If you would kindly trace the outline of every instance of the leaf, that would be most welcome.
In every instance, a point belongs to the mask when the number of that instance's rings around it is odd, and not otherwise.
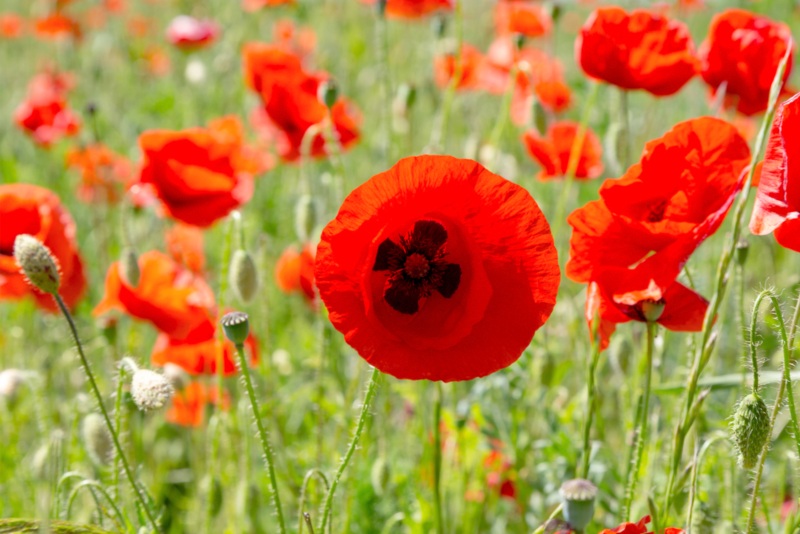
[[[0,519],[0,534],[33,533],[38,533],[45,526],[43,521],[39,520],[23,519]],[[49,531],[55,534],[113,534],[109,531],[103,530],[90,525],[83,525],[65,521],[57,520],[49,522]]]
[[[745,377],[740,373],[736,373],[704,378],[698,381],[698,387],[703,388],[733,388],[745,385],[749,387],[752,385],[752,375],[748,372]],[[759,384],[763,385],[778,384],[782,378],[782,372],[774,371],[761,371],[759,375]],[[675,382],[660,385],[654,388],[654,393],[678,393],[683,391],[686,387],[686,383],[680,383]],[[800,371],[790,372],[791,381],[795,382],[800,381]]]

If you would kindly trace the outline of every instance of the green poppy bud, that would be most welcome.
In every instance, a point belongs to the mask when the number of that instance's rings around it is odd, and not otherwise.
[[[245,250],[240,249],[235,251],[232,257],[229,274],[229,282],[239,300],[246,303],[251,301],[254,297],[258,290],[258,274],[256,265],[254,260],[250,253]]]
[[[243,312],[234,311],[223,316],[220,322],[223,327],[224,334],[227,338],[236,345],[242,345],[246,340],[249,333],[249,318],[247,314]]]
[[[14,243],[13,255],[17,263],[21,268],[26,278],[32,285],[45,293],[57,295],[60,284],[60,278],[59,269],[55,258],[49,248],[36,238],[27,234],[21,234],[16,236]]]
[[[597,489],[590,481],[583,479],[575,479],[566,482],[562,485],[560,491],[563,501],[563,515],[572,528],[579,531],[583,531],[593,518],[594,512],[594,503],[597,493]]]
[[[733,418],[732,428],[733,438],[739,453],[739,460],[742,467],[748,470],[755,466],[769,438],[770,426],[770,415],[765,402],[757,394],[753,393],[744,397],[739,404]]]

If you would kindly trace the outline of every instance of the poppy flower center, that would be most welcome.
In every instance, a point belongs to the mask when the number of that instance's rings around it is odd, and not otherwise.
[[[647,222],[660,222],[664,217],[668,202],[665,200],[659,200],[650,207],[647,217]]]
[[[384,291],[384,300],[396,311],[406,314],[413,314],[419,311],[419,302],[436,292],[446,298],[451,298],[460,285],[461,277],[461,267],[457,264],[447,262],[445,258],[448,235],[447,230],[439,222],[428,220],[420,220],[415,223],[411,232],[399,238],[399,244],[387,238],[379,245],[372,271],[387,271],[387,281]]]

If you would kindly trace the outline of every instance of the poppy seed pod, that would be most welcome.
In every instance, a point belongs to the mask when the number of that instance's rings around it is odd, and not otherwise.
[[[647,322],[656,322],[662,316],[665,306],[665,302],[662,300],[645,300],[640,304],[643,317],[644,317]]]
[[[762,451],[768,440],[770,431],[770,418],[768,409],[764,401],[755,392],[743,398],[739,404],[733,418],[732,427],[733,438],[739,453],[740,465],[745,469],[751,469],[755,466]]]
[[[329,109],[333,107],[337,101],[339,95],[338,86],[334,80],[327,80],[319,85],[317,94],[318,100],[322,103]]]
[[[28,281],[35,287],[48,294],[57,295],[60,284],[59,266],[49,248],[33,236],[26,234],[21,234],[16,236],[14,243],[14,258],[23,271]]]
[[[137,369],[133,375],[131,386],[131,393],[134,401],[138,408],[143,411],[149,411],[163,407],[171,398],[174,393],[174,388],[168,379],[163,375],[153,371],[145,369]]]
[[[83,420],[82,425],[82,438],[87,451],[94,462],[100,465],[107,465],[112,458],[113,444],[111,436],[101,415],[93,412],[88,414]]]
[[[227,314],[223,316],[220,322],[226,337],[237,346],[243,345],[249,333],[249,318],[247,313],[235,311]]]
[[[594,512],[594,503],[597,493],[597,489],[590,481],[583,479],[574,479],[563,483],[560,489],[564,507],[563,509],[564,517],[573,529],[583,531],[587,525],[591,522]]]
[[[234,252],[231,262],[229,281],[237,296],[242,302],[250,302],[258,291],[258,276],[256,264],[251,254],[245,250],[239,249]]]
[[[120,258],[120,274],[124,282],[135,289],[138,285],[141,273],[138,262],[138,257],[134,249],[129,247],[125,247],[122,252]]]

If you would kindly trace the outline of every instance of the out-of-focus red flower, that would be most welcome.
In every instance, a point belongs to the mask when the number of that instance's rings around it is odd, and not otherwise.
[[[335,220],[326,226],[316,252],[315,277],[319,292],[328,309],[332,324],[370,365],[399,378],[449,381],[466,380],[490,374],[515,362],[554,307],[560,277],[556,252],[548,225],[536,203],[524,189],[492,173],[475,162],[444,156],[422,156],[402,159],[394,167],[369,179],[346,198]]]
[[[444,88],[449,85],[458,71],[459,77],[455,88],[459,90],[477,89],[480,88],[480,71],[483,61],[483,54],[476,48],[469,44],[465,43],[462,45],[460,57],[455,53],[440,55],[435,57],[434,62],[434,75],[437,86]]]
[[[127,186],[132,178],[133,171],[130,161],[101,144],[96,144],[69,150],[66,156],[66,165],[81,173],[81,181],[77,195],[80,200],[87,203],[116,203],[121,199],[123,188]]]
[[[530,156],[539,163],[542,168],[537,177],[541,181],[563,177],[568,173],[570,157],[573,146],[577,141],[578,123],[570,121],[559,121],[551,124],[548,128],[547,134],[544,138],[535,130],[530,130],[524,133],[522,137],[523,142]],[[581,150],[577,157],[574,178],[579,179],[589,179],[598,177],[603,172],[602,155],[602,147],[600,141],[592,131],[587,129],[585,133]]]
[[[653,534],[648,530],[647,525],[651,520],[650,516],[645,516],[637,523],[633,523],[627,522],[613,529],[605,529],[599,533],[601,534]]]
[[[195,381],[190,383],[183,389],[175,393],[172,398],[172,404],[165,414],[165,419],[169,422],[177,425],[189,427],[199,427],[204,423],[205,409],[208,404],[213,404],[227,411],[230,407],[230,396],[224,391],[221,396],[217,387],[211,387]]]
[[[261,165],[242,144],[242,126],[236,117],[226,117],[212,122],[208,128],[195,128],[179,131],[155,130],[145,132],[138,138],[144,157],[140,178],[141,184],[151,184],[160,200],[166,213],[174,219],[196,226],[207,227],[248,201],[252,197],[254,174],[260,171]]]
[[[159,47],[154,46],[146,49],[142,54],[142,58],[145,70],[151,75],[160,77],[169,73],[171,64],[167,53]]]
[[[34,27],[35,35],[41,39],[48,40],[57,40],[69,38],[77,40],[81,39],[82,35],[82,30],[80,24],[74,19],[60,12],[56,12],[44,17],[35,20]]]
[[[645,10],[635,10],[629,13],[615,6],[597,8],[583,26],[576,42],[576,54],[578,63],[587,75],[627,90],[643,89],[657,96],[666,96],[676,93],[699,71],[699,62],[695,55],[694,48],[688,28],[682,22]]]
[[[178,223],[166,231],[165,238],[167,249],[170,255],[175,261],[184,266],[194,273],[200,274],[204,271],[205,265],[204,243],[203,232],[200,228],[194,226]]]
[[[105,10],[110,13],[120,13],[124,12],[127,8],[127,4],[126,0],[104,0],[102,5]]]
[[[741,188],[750,156],[748,145],[731,124],[718,119],[704,117],[679,123],[663,137],[647,142],[640,162],[630,167],[623,177],[606,181],[600,188],[600,200],[590,202],[570,215],[568,221],[573,228],[566,274],[575,281],[586,282],[593,278],[593,270],[611,266],[627,268],[647,256],[696,231],[701,233],[698,243],[716,231],[730,207],[737,191]]]
[[[552,20],[546,8],[542,5],[521,0],[498,2],[495,6],[494,14],[496,33],[501,34],[519,34],[529,37],[538,37],[550,33],[552,26]]]
[[[145,37],[152,32],[154,24],[151,19],[142,15],[134,14],[127,18],[125,25],[127,31],[132,37],[141,38]]]
[[[329,77],[323,72],[310,73],[303,69],[300,57],[275,45],[260,43],[250,43],[245,46],[243,53],[246,81],[249,87],[258,93],[263,103],[263,109],[252,116],[255,126],[275,141],[279,153],[283,159],[291,161],[299,159],[307,131],[314,126],[319,131],[306,141],[310,155],[317,157],[325,156],[329,150],[326,146],[323,121],[330,121],[342,148],[347,149],[358,140],[359,134],[356,114],[351,103],[341,96],[330,110],[318,99],[319,86]]]
[[[195,375],[216,375],[221,362],[223,374],[229,377],[237,372],[236,361],[237,357],[234,346],[229,340],[222,340],[212,332],[210,336],[192,336],[184,340],[176,340],[161,332],[157,338],[151,354],[151,364],[161,366],[171,363],[179,366],[189,373]],[[259,357],[258,346],[255,338],[251,332],[245,342],[245,348],[250,357],[251,365],[257,364]]]
[[[210,20],[202,20],[186,15],[179,15],[171,21],[166,31],[167,39],[175,46],[184,51],[190,51],[199,49],[208,46],[218,37],[220,30],[218,25],[214,22]]]
[[[313,29],[305,27],[297,28],[291,19],[283,19],[276,22],[273,27],[273,41],[275,45],[283,48],[288,51],[296,54],[301,57],[307,56],[315,51],[317,40],[316,34]]]
[[[278,260],[275,267],[275,280],[279,288],[285,293],[301,292],[309,303],[313,303],[316,299],[316,288],[314,284],[314,268],[315,254],[314,245],[306,244],[299,253],[296,247],[290,246],[285,249]]]
[[[419,19],[435,13],[438,11],[453,10],[453,0],[387,0],[386,5],[386,15],[393,18],[408,19]],[[372,5],[376,4],[376,0],[360,0],[365,4]]]
[[[757,114],[767,109],[771,83],[776,74],[780,62],[793,42],[791,32],[787,25],[741,9],[730,9],[714,16],[710,25],[708,38],[701,44],[699,53],[702,63],[702,77],[715,94],[724,86],[725,104],[746,115]],[[793,59],[790,55],[783,81],[784,86],[790,75]]]
[[[800,252],[800,168],[798,164],[800,156],[800,92],[782,104],[776,112],[760,173],[759,183],[753,212],[750,223],[750,231],[756,235],[764,235],[773,232],[778,243],[787,248]]]
[[[176,340],[196,339],[210,339],[215,329],[211,311],[214,307],[214,296],[210,288],[202,278],[181,267],[168,256],[158,251],[148,251],[139,257],[140,278],[136,287],[132,287],[123,278],[120,262],[114,262],[109,268],[105,282],[105,293],[103,298],[93,311],[96,316],[115,310],[121,311],[135,318],[148,321],[159,330]]]
[[[59,293],[68,307],[73,307],[85,292],[87,282],[76,239],[76,226],[71,216],[55,194],[49,190],[38,186],[20,183],[0,185],[0,300],[18,300],[30,295],[41,309],[56,311],[57,307],[51,295],[42,292],[28,284],[13,256],[14,241],[19,234],[28,234],[34,236],[47,246],[57,260],[61,277]]]
[[[245,11],[251,12],[256,11],[263,8],[270,7],[275,7],[285,5],[294,5],[296,0],[242,0],[242,6]]]
[[[685,534],[685,531],[682,529],[674,527],[668,527],[667,529],[666,527],[664,534]]]
[[[0,38],[11,39],[18,38],[24,33],[25,27],[25,23],[23,18],[13,13],[4,13],[0,15]]]
[[[494,448],[483,457],[483,465],[487,475],[487,486],[498,493],[501,497],[513,500],[516,500],[516,487],[514,481],[514,476],[513,465],[503,452],[496,448]]]

